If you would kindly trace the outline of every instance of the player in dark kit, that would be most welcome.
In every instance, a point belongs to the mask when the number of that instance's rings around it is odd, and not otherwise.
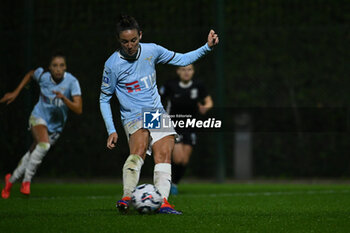
[[[204,114],[213,107],[213,102],[204,85],[198,80],[192,79],[195,72],[193,64],[186,66],[177,68],[177,73],[180,79],[181,80],[172,80],[168,82],[160,88],[160,93],[163,98],[167,99],[167,113],[175,119],[185,119],[190,116],[195,118],[199,114],[205,115]],[[171,189],[171,194],[175,195],[178,194],[177,185],[183,176],[190,158],[193,148],[196,143],[196,134],[191,128],[181,127],[177,126],[175,129],[179,136],[174,147],[172,158],[172,171],[173,177]]]

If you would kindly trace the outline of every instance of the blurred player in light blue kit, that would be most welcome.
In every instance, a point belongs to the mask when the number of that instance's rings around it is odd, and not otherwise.
[[[110,100],[113,94],[115,93],[120,103],[120,109],[123,126],[129,141],[130,154],[126,160],[123,169],[123,194],[122,199],[117,202],[117,207],[123,214],[128,210],[132,192],[138,183],[141,169],[146,155],[153,152],[153,156],[155,164],[154,171],[154,184],[163,196],[163,204],[157,213],[174,214],[182,214],[174,209],[167,201],[169,195],[171,182],[171,156],[174,146],[174,137],[176,133],[174,129],[163,131],[155,131],[144,128],[142,113],[145,108],[155,109],[159,110],[154,115],[154,119],[158,117],[158,114],[166,114],[161,102],[156,83],[156,74],[155,65],[160,63],[181,66],[185,66],[194,62],[212,50],[212,47],[219,43],[219,39],[213,30],[210,31],[207,39],[207,43],[196,50],[183,54],[170,51],[163,47],[152,43],[139,43],[142,37],[142,33],[137,22],[133,17],[123,15],[117,24],[117,38],[121,46],[121,49],[113,53],[105,63],[101,88],[100,103],[101,112],[105,122],[108,134],[107,145],[108,149],[113,149],[116,145],[118,137],[113,121],[110,105]]]
[[[16,89],[12,92],[7,93],[0,99],[0,103],[5,103],[9,104],[14,101],[26,84],[33,78],[40,85],[40,97],[32,112],[29,120],[29,124],[33,137],[34,141],[30,148],[21,159],[18,166],[12,173],[5,176],[5,186],[1,194],[3,199],[7,199],[10,195],[12,184],[20,178],[24,176],[20,191],[26,195],[30,195],[30,183],[38,167],[49,150],[59,137],[62,132],[64,126],[67,119],[68,109],[72,110],[76,114],[82,114],[82,102],[80,85],[77,79],[71,74],[65,71],[67,67],[65,57],[61,54],[56,54],[51,57],[49,67],[49,71],[45,71],[42,67],[29,71],[24,77]]]

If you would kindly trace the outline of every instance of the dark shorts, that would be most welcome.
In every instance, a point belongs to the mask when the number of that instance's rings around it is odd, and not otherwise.
[[[176,143],[180,143],[187,144],[193,146],[195,146],[197,141],[197,135],[193,132],[178,132],[178,138],[176,139]]]

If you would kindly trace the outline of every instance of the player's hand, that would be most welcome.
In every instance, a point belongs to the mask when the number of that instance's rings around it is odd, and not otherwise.
[[[5,94],[0,100],[0,103],[2,103],[6,102],[7,105],[14,101],[18,95],[18,93],[14,91],[15,92],[10,92]]]
[[[206,106],[200,103],[196,104],[198,105],[198,110],[200,114],[205,115],[208,110],[208,109],[209,108],[205,107]]]
[[[55,95],[56,93],[56,98],[63,99],[65,96],[60,92],[56,91],[52,91]]]
[[[114,148],[115,148],[118,138],[118,134],[115,132],[111,134],[110,134],[107,140],[107,148],[108,148],[112,150]]]
[[[219,43],[219,38],[217,34],[216,34],[214,30],[210,30],[208,37],[208,41],[207,43],[210,48],[212,48]]]

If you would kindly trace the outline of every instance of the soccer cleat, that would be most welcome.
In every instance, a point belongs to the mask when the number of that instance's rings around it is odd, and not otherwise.
[[[171,195],[177,195],[178,193],[178,189],[176,184],[172,183],[171,185],[170,192]]]
[[[7,174],[5,177],[5,186],[2,191],[1,194],[2,198],[5,199],[9,198],[11,189],[13,184],[9,181],[9,180],[11,176],[11,174]]]
[[[22,182],[21,189],[20,187],[20,192],[25,195],[30,195],[30,184],[32,183],[28,182]]]
[[[166,198],[163,199],[163,204],[161,206],[158,211],[159,214],[173,214],[180,215],[183,213],[180,211],[175,210],[173,205],[170,205]]]
[[[117,202],[116,207],[118,208],[120,212],[124,214],[128,212],[129,206],[129,202],[131,201],[131,197],[125,196],[127,197],[124,197],[120,200]]]

